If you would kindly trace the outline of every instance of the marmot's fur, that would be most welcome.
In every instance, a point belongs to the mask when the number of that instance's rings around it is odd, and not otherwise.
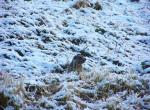
[[[74,56],[71,63],[68,65],[68,72],[75,71],[79,72],[78,73],[82,72],[82,65],[86,60],[86,59],[83,55],[79,54],[78,54]]]

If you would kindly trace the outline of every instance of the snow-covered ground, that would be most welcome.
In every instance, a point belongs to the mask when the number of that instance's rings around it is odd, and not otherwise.
[[[0,81],[1,87],[0,91],[5,93],[5,95],[10,97],[9,103],[6,109],[14,109],[10,106],[15,106],[15,109],[55,109],[71,109],[76,110],[78,109],[93,110],[111,109],[132,110],[150,109],[150,4],[149,0],[142,0],[139,2],[130,2],[129,0],[90,0],[90,3],[94,4],[98,1],[102,7],[102,10],[96,10],[92,7],[88,7],[77,9],[72,6],[79,0],[0,0],[0,76],[1,74]],[[80,75],[74,72],[66,73],[64,66],[71,61],[74,55],[80,53],[86,55],[86,61],[83,66],[84,70]]]

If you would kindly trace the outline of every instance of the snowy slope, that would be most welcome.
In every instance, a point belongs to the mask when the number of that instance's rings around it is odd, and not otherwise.
[[[142,102],[146,96],[150,98],[150,94],[147,94],[147,90],[149,92],[149,86],[145,86],[142,81],[147,83],[145,84],[150,84],[150,79],[149,68],[145,68],[148,70],[143,70],[140,63],[146,60],[150,60],[150,3],[148,0],[142,0],[138,3],[127,0],[98,0],[102,7],[102,10],[96,10],[92,7],[89,7],[78,9],[72,7],[76,2],[78,0],[30,0],[32,1],[24,0],[19,0],[9,1],[1,0],[0,3],[0,69],[3,79],[5,79],[5,73],[7,77],[12,77],[12,80],[17,80],[13,78],[19,78],[18,80],[23,77],[23,85],[24,89],[28,85],[38,85],[36,87],[42,89],[38,86],[48,86],[48,88],[53,88],[53,83],[59,83],[54,85],[59,91],[52,93],[52,96],[46,93],[45,97],[35,98],[36,96],[29,89],[28,93],[24,90],[23,94],[28,95],[29,99],[25,101],[26,96],[18,96],[20,101],[19,107],[29,109],[33,107],[34,103],[31,103],[30,95],[35,97],[31,100],[35,101],[35,109],[39,108],[44,109],[46,105],[40,107],[36,105],[46,103],[49,109],[64,109],[71,105],[75,110],[77,109],[109,109],[109,100],[113,106],[118,105],[117,108],[126,109],[148,109],[150,106]],[[122,88],[115,94],[109,94],[107,98],[94,98],[97,96],[91,96],[92,102],[87,102],[82,96],[77,94],[79,92],[84,91],[84,86],[87,86],[90,90],[85,91],[93,94],[93,92],[98,95],[99,87],[114,83],[117,84],[116,80],[122,81],[126,84],[132,85],[131,92],[124,101],[121,97],[127,94],[128,90]],[[84,53],[87,59],[84,65],[84,72],[82,73],[85,78],[79,80],[79,75],[76,73],[66,73],[65,70],[64,65],[71,61],[74,55],[79,53]],[[143,91],[144,96],[139,98],[137,94],[139,94],[140,90],[133,90],[132,87],[138,87]],[[3,89],[0,90],[7,92],[11,90]],[[89,1],[94,4],[96,0]],[[66,99],[60,99],[63,95]],[[0,80],[2,85],[3,85],[3,80]],[[102,75],[102,79],[95,79],[101,77]],[[122,83],[118,83],[123,87]],[[67,102],[63,101],[67,99]],[[26,105],[22,104],[26,102]]]

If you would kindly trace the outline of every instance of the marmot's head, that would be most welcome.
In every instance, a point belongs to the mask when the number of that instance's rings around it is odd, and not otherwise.
[[[79,65],[80,64],[83,64],[86,60],[86,59],[83,55],[79,54],[75,55],[77,56],[74,56],[73,60],[77,61]]]

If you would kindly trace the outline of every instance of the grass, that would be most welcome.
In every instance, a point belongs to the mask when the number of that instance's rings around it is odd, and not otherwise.
[[[66,75],[67,74],[59,74],[55,75],[52,77],[41,77],[44,78],[39,80],[52,80],[47,84],[43,85],[39,85],[25,84],[24,79],[15,79],[11,76],[5,74],[4,76],[0,78],[0,86],[3,90],[2,91],[7,95],[3,97],[9,97],[9,101],[8,105],[15,106],[13,107],[19,109],[33,105],[38,108],[40,104],[41,109],[45,108],[46,109],[51,108],[55,109],[56,107],[63,106],[65,109],[72,110],[75,108],[82,109],[88,108],[90,109],[94,109],[93,106],[102,109],[106,108],[109,110],[123,109],[125,108],[121,104],[126,102],[127,104],[131,105],[130,108],[126,107],[126,109],[128,108],[129,109],[138,107],[142,109],[148,105],[150,98],[148,91],[150,91],[149,84],[150,81],[141,76],[140,76],[132,71],[129,71],[129,72],[125,74],[121,74],[111,73],[109,69],[102,68],[100,71],[88,72],[84,72],[80,74],[81,79],[75,80],[62,80],[60,79]],[[135,97],[135,102],[131,104],[130,101],[133,96]],[[79,75],[75,73],[71,73],[68,77],[72,79],[71,76],[73,74],[78,76]],[[53,83],[53,79],[57,79],[56,78],[60,80],[56,83]],[[94,104],[92,105],[94,106],[89,105],[88,103]],[[99,107],[99,106],[101,101],[102,105]],[[5,107],[7,106],[4,106],[1,103],[1,106]],[[13,102],[13,104],[11,103],[9,102]]]

